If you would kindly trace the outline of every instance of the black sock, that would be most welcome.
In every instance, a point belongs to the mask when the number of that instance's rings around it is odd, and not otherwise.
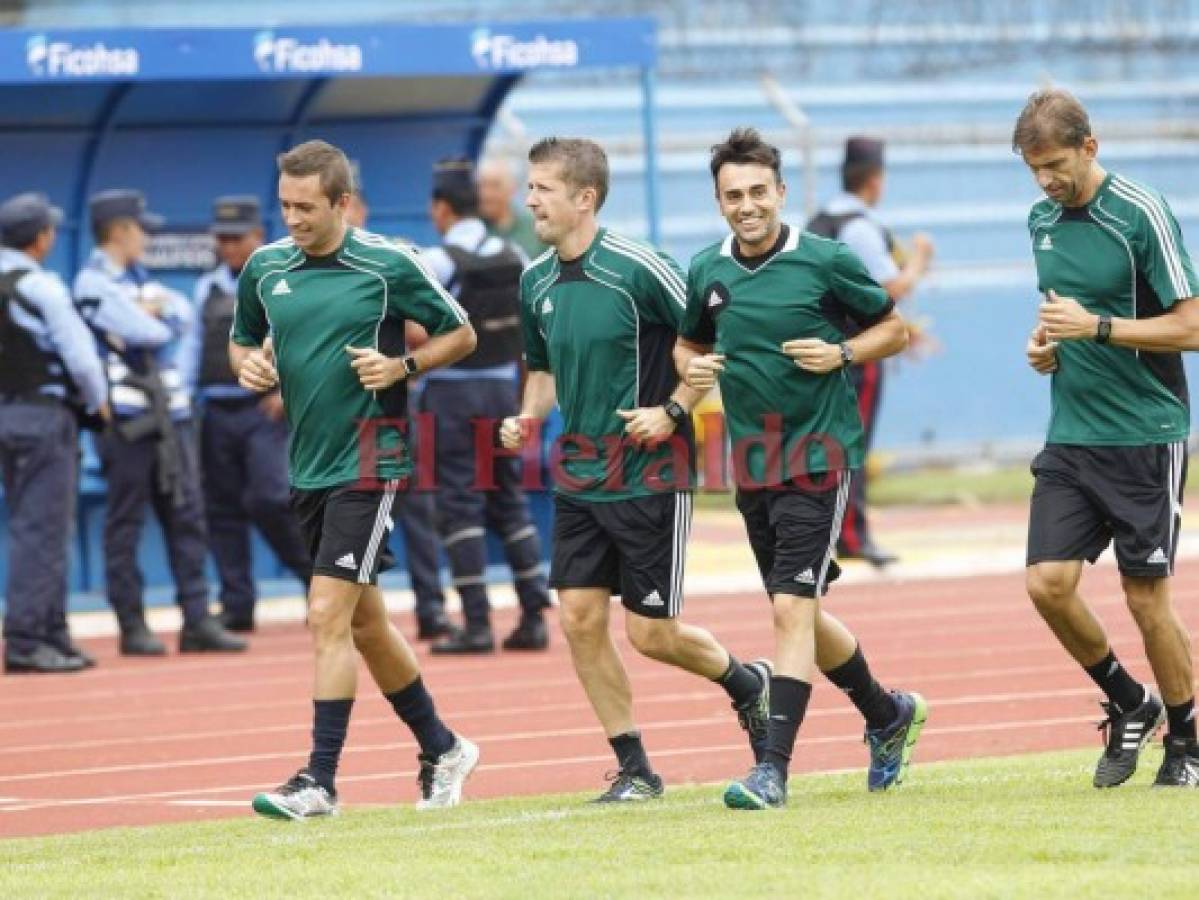
[[[1109,651],[1108,655],[1094,665],[1085,667],[1086,671],[1109,699],[1123,713],[1129,713],[1143,702],[1145,695],[1145,688],[1133,678],[1115,657],[1114,652]]]
[[[754,701],[759,695],[763,686],[757,675],[751,670],[746,667],[730,654],[728,666],[724,673],[715,680],[726,692],[732,701],[735,707],[740,708]]]
[[[347,699],[314,700],[314,721],[312,733],[313,743],[307,770],[315,781],[331,793],[335,793],[334,783],[340,757],[345,740],[354,700]]]
[[[436,759],[454,747],[455,737],[437,715],[432,697],[423,684],[423,680],[418,676],[416,680],[403,689],[385,695],[397,714],[411,730],[419,745],[422,754]]]
[[[1196,729],[1194,697],[1178,705],[1166,705],[1168,721],[1168,734],[1173,737],[1185,738],[1190,741],[1196,741]]]
[[[635,731],[618,735],[608,740],[616,756],[620,770],[625,773],[632,775],[649,776],[653,773],[639,733]]]
[[[811,693],[811,685],[801,680],[784,676],[774,676],[771,680],[770,717],[766,749],[762,759],[776,768],[785,780],[788,769],[798,730],[803,720]]]
[[[892,695],[873,677],[859,644],[848,661],[824,674],[832,683],[846,694],[865,719],[868,729],[882,729],[893,723],[900,713]]]

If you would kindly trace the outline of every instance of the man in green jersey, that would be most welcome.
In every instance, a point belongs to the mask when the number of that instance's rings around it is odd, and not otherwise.
[[[704,393],[719,381],[732,444],[738,504],[773,610],[776,650],[766,751],[745,779],[730,784],[723,799],[730,808],[757,810],[785,805],[789,761],[808,704],[815,667],[848,695],[865,719],[870,758],[867,788],[880,791],[902,782],[928,711],[920,694],[886,691],[873,676],[854,636],[822,608],[821,599],[840,571],[833,556],[853,478],[859,476],[864,456],[863,429],[848,368],[894,355],[906,346],[906,327],[884,289],[871,278],[861,260],[842,243],[791,227],[780,219],[786,196],[779,150],[763,141],[755,129],[738,129],[713,149],[710,165],[718,207],[733,233],[695,256],[688,274],[688,312],[675,360],[687,384]]]
[[[1199,786],[1192,665],[1188,634],[1173,608],[1169,588],[1178,537],[1187,463],[1188,395],[1180,351],[1199,348],[1199,286],[1173,213],[1159,192],[1103,168],[1096,159],[1097,147],[1085,108],[1069,93],[1055,88],[1033,94],[1017,120],[1012,141],[1047,196],[1032,207],[1028,222],[1042,301],[1038,324],[1027,346],[1029,362],[1040,374],[1052,373],[1051,413],[1046,445],[1031,465],[1036,480],[1031,503],[1027,558],[1027,591],[1059,641],[1105,693],[1107,742],[1094,776],[1095,787],[1119,786],[1134,774],[1139,753],[1166,720],[1165,757],[1154,784],[1161,786]],[[1139,629],[1161,698],[1133,678],[1117,660],[1101,624],[1077,593],[1083,560],[1092,562],[1113,542],[1127,604]]]
[[[388,620],[376,575],[394,562],[387,549],[396,492],[404,489],[414,466],[403,443],[405,378],[456,361],[473,350],[476,338],[464,312],[434,279],[414,253],[376,235],[346,225],[344,218],[353,187],[349,163],[341,150],[321,141],[308,141],[279,156],[279,201],[289,236],[254,252],[240,274],[230,349],[231,362],[242,386],[259,392],[279,387],[291,433],[289,468],[293,505],[314,564],[307,614],[315,651],[313,746],[308,765],[278,789],[255,796],[252,808],[269,817],[296,819],[337,813],[335,777],[356,690],[358,653],[365,659],[371,676],[420,744],[420,809],[454,806],[479,755],[476,745],[452,733],[438,717],[411,649]],[[404,355],[403,328],[409,318],[424,327],[432,337],[420,350]]]
[[[554,460],[556,488],[550,584],[558,590],[561,623],[571,650],[575,670],[617,757],[619,770],[601,802],[641,801],[662,795],[662,780],[652,769],[633,718],[630,683],[609,631],[610,596],[619,594],[626,609],[625,630],[639,652],[715,681],[727,692],[757,756],[765,736],[770,664],[764,660],[741,665],[704,629],[680,623],[684,559],[690,522],[693,445],[689,412],[701,394],[679,383],[670,354],[685,311],[685,286],[676,263],[663,253],[600,226],[595,219],[609,188],[608,162],[601,146],[589,140],[548,138],[531,148],[528,199],[538,236],[552,248],[528,266],[521,280],[521,313],[528,375],[520,414],[502,421],[501,439],[509,450],[521,446],[559,402],[565,430]]]

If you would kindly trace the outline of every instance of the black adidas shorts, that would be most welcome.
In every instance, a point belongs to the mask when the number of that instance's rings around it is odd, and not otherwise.
[[[554,588],[605,588],[621,596],[623,605],[632,612],[650,618],[672,618],[681,614],[684,564],[692,511],[692,495],[688,492],[672,492],[608,502],[581,501],[559,493],[554,498],[553,548],[549,583]]]
[[[352,484],[311,490],[291,488],[291,503],[314,565],[314,574],[365,584],[376,585],[378,573],[390,569],[396,562],[388,547],[389,538],[394,525],[392,511],[397,492],[403,490],[403,481],[391,480],[383,483],[379,490],[356,490]]]
[[[833,556],[849,496],[852,471],[829,473],[824,484],[805,487],[787,485],[773,489],[739,490],[736,498],[766,591],[770,594],[787,594],[813,598],[820,598],[826,593],[828,584],[839,577],[841,571]]]
[[[1101,447],[1047,444],[1030,466],[1035,479],[1031,503],[1026,564],[1051,561],[1095,560],[1113,540],[1120,573],[1131,576],[1160,577],[1171,575],[1178,539],[1188,458],[1185,442],[1127,447]]]

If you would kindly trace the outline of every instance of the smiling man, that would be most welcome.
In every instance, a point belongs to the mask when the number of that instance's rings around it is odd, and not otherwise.
[[[1052,374],[1051,413],[1046,446],[1035,459],[1027,554],[1027,588],[1035,606],[1064,647],[1105,693],[1107,743],[1094,775],[1095,787],[1112,787],[1127,781],[1135,771],[1140,752],[1166,719],[1165,757],[1154,783],[1158,786],[1199,786],[1192,665],[1189,636],[1173,608],[1168,587],[1177,545],[1186,472],[1189,417],[1187,385],[1179,351],[1199,348],[1199,287],[1177,223],[1163,196],[1150,188],[1104,169],[1097,160],[1098,145],[1084,107],[1068,91],[1053,89],[1033,94],[1016,122],[1012,142],[1047,197],[1032,207],[1028,221],[1042,301],[1038,323],[1027,345],[1028,362],[1039,374]],[[1163,701],[1131,676],[1116,658],[1103,627],[1078,592],[1083,560],[1092,562],[1113,541],[1126,601],[1139,630]]]
[[[906,327],[887,294],[845,244],[790,227],[780,218],[786,197],[779,150],[763,141],[755,129],[737,129],[713,149],[710,163],[717,205],[733,233],[695,256],[688,275],[688,311],[675,356],[687,384],[704,393],[719,381],[732,441],[737,500],[773,611],[776,651],[765,752],[746,778],[729,784],[724,797],[728,807],[753,810],[784,806],[790,758],[808,704],[815,667],[846,693],[864,717],[870,756],[868,789],[885,790],[902,781],[927,714],[926,703],[919,694],[886,691],[873,676],[852,633],[822,609],[822,598],[840,570],[832,557],[852,485],[863,463],[863,430],[848,368],[898,353],[906,344]]]
[[[372,678],[419,743],[421,809],[455,806],[480,754],[476,746],[445,727],[422,680],[415,655],[388,619],[376,575],[394,563],[387,547],[395,498],[413,470],[399,425],[405,412],[405,378],[463,358],[475,348],[475,336],[463,310],[438,284],[414,253],[344,222],[354,184],[344,152],[322,141],[308,141],[279,156],[279,202],[289,236],[257,250],[241,271],[230,347],[230,360],[242,386],[258,393],[279,388],[291,434],[289,469],[293,505],[314,566],[308,601],[308,623],[315,649],[313,744],[308,764],[280,788],[255,796],[252,808],[268,817],[298,819],[337,813],[335,777],[357,688],[358,654],[364,658]],[[418,351],[404,354],[404,321],[417,321],[432,336]]]

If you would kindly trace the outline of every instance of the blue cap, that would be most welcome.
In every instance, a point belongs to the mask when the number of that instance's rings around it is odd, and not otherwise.
[[[438,160],[434,167],[432,195],[434,199],[441,199],[471,207],[477,204],[477,192],[474,176],[474,168],[472,162],[464,157],[454,157]]]
[[[139,191],[131,189],[113,189],[94,194],[89,200],[89,210],[92,226],[96,228],[118,219],[132,219],[138,222],[146,232],[155,232],[161,230],[165,222],[162,216],[149,212],[146,208],[145,196]]]
[[[879,139],[863,136],[851,136],[846,142],[844,166],[860,164],[882,167],[884,163],[884,142]]]
[[[23,248],[32,243],[40,232],[49,227],[58,225],[62,219],[62,210],[51,204],[45,193],[27,192],[12,197],[0,204],[0,243],[13,248]]]
[[[259,199],[252,195],[233,195],[219,197],[214,201],[212,221],[209,232],[217,236],[241,236],[262,227]]]

